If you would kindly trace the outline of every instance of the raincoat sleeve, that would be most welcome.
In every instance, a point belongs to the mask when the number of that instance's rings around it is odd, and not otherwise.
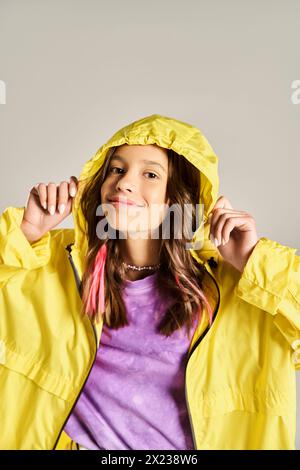
[[[19,208],[9,207],[0,215],[0,287],[6,284],[11,277],[22,270],[29,270],[41,267],[48,263],[50,256],[50,232],[47,232],[42,238],[31,244],[27,239],[20,227],[25,207]]]
[[[296,369],[300,369],[300,257],[296,255],[297,249],[282,245],[275,241],[262,237],[258,242],[251,254],[242,273],[235,289],[238,296],[247,302],[256,306],[274,316],[274,322],[289,343],[292,349],[292,358]]]

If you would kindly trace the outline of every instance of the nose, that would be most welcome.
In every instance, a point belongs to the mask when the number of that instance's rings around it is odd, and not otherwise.
[[[132,176],[128,176],[128,173],[125,174],[120,176],[116,185],[116,189],[118,190],[125,191],[134,191],[135,186],[133,181],[133,177]]]

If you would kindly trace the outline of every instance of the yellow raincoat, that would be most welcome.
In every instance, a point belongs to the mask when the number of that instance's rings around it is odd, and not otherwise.
[[[118,131],[84,166],[80,176],[80,181],[100,168],[109,147],[125,144],[153,144],[172,149],[199,168],[201,187],[200,203],[204,203],[204,240],[201,226],[195,233],[194,241],[203,243],[201,248],[192,250],[193,256],[206,267],[207,294],[215,313],[211,329],[203,317],[196,330],[190,344],[186,375],[185,395],[196,449],[295,449],[296,417],[296,369],[300,370],[300,257],[295,254],[297,250],[280,244],[265,237],[260,238],[248,261],[242,274],[224,260],[209,239],[208,217],[218,197],[217,157],[199,129],[175,119],[155,114],[134,122]],[[81,306],[80,287],[87,244],[84,220],[79,205],[83,185],[80,183],[73,207],[74,229],[54,229],[33,244],[29,243],[20,228],[25,207],[18,208],[8,207],[0,216],[0,416],[1,422],[0,449],[65,449],[78,447],[62,430],[84,386],[93,365],[102,330],[102,321],[93,327],[87,316],[83,321],[79,314]]]

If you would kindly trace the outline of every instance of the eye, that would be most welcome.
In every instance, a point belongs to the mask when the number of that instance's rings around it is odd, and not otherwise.
[[[154,178],[151,177],[150,179],[154,179],[159,177],[155,174],[151,172],[147,172],[146,174],[154,175]]]
[[[114,169],[119,170],[123,170],[121,168],[117,167],[111,167],[109,171],[112,172],[113,172]]]
[[[147,172],[144,174],[153,175],[148,179],[158,179],[158,177],[155,173],[151,172]],[[109,170],[110,173],[116,173],[112,170],[119,170],[123,171],[123,169],[118,167],[111,167]],[[118,171],[117,174],[119,174]]]

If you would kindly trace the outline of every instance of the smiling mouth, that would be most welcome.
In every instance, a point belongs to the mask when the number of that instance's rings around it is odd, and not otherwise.
[[[136,204],[132,202],[119,201],[108,200],[113,206],[118,207],[128,206],[135,207],[143,207],[142,205]]]
[[[111,204],[116,207],[121,207],[119,206],[124,207],[122,206],[129,207],[138,207],[134,204],[121,202],[119,201],[111,201]]]

